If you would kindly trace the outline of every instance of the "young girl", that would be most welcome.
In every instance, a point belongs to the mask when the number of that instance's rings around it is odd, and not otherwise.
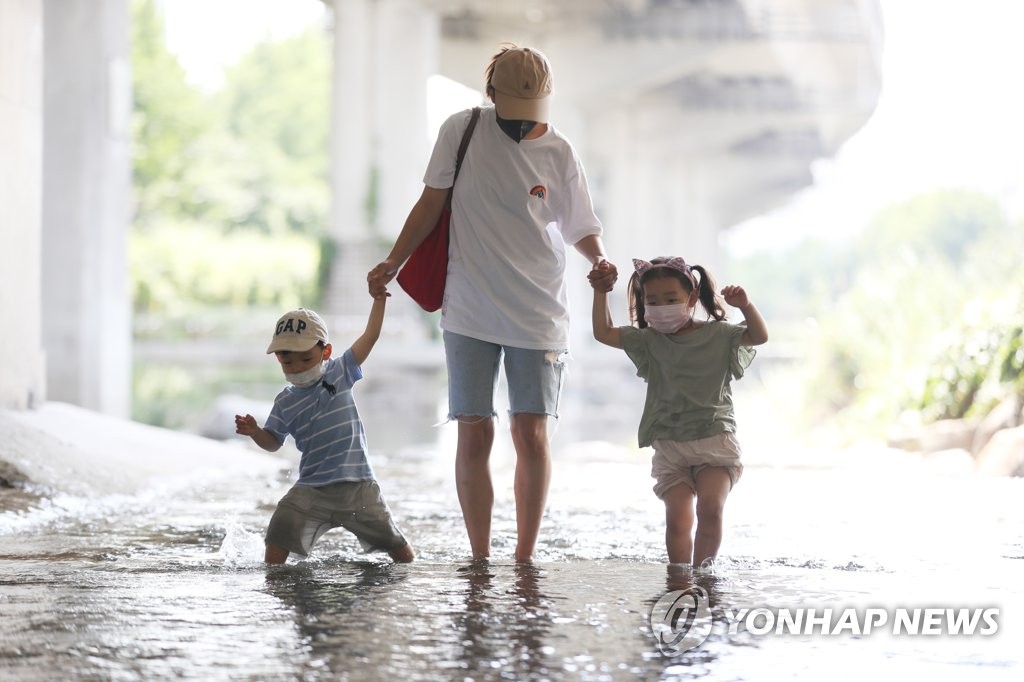
[[[712,275],[699,265],[690,266],[680,257],[635,260],[628,293],[632,326],[614,327],[607,305],[607,289],[591,274],[594,297],[592,317],[594,337],[602,343],[625,351],[648,386],[645,406],[639,427],[639,447],[653,446],[652,477],[656,479],[654,492],[666,505],[666,539],[669,561],[701,567],[716,557],[722,538],[722,512],[726,498],[742,471],[730,385],[731,380],[740,378],[756,352],[750,347],[766,343],[768,336],[765,323],[741,286],[726,286],[718,296]],[[723,302],[740,309],[747,324],[734,325],[726,322]],[[699,302],[708,319],[698,319],[694,314]],[[694,497],[696,501],[696,538],[691,536],[694,523]]]

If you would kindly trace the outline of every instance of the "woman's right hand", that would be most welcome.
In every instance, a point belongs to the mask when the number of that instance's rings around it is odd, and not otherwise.
[[[394,262],[389,259],[385,259],[372,269],[367,275],[368,289],[371,296],[376,299],[388,297],[387,284],[396,276],[398,269]]]

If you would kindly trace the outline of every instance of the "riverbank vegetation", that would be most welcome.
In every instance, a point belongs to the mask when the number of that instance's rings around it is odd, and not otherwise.
[[[792,380],[802,405],[802,423],[808,428],[823,422],[841,426],[850,438],[887,438],[895,431],[953,419],[982,419],[999,405],[1016,402],[1018,424],[1024,389],[1024,270],[1019,256],[1024,250],[1024,225],[1009,219],[996,197],[965,190],[950,189],[921,195],[881,210],[856,238],[843,242],[813,240],[782,252],[756,253],[732,263],[734,273],[765,301],[766,316],[801,330]]]

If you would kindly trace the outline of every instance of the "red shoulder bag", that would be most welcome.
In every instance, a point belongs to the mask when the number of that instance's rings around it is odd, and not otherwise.
[[[468,144],[480,113],[480,107],[474,107],[468,126],[464,133],[458,150],[452,187],[448,191],[444,207],[435,227],[414,251],[397,275],[397,281],[404,291],[426,311],[431,312],[438,310],[442,305],[448,265],[451,204],[453,191]]]

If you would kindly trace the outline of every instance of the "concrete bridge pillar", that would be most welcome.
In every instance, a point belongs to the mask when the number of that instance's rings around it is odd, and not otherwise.
[[[45,200],[42,210],[42,336],[47,355],[47,397],[117,416],[128,416],[130,403],[131,331],[126,251],[129,226],[130,166],[129,154],[131,97],[128,0],[62,0],[44,2],[44,100],[43,124],[44,144],[42,189]]]
[[[332,119],[332,206],[329,233],[337,246],[325,308],[332,313],[362,318],[368,304],[365,273],[384,255],[401,228],[407,214],[422,190],[422,176],[431,147],[431,133],[427,125],[427,78],[437,70],[441,30],[437,18],[413,0],[334,0],[334,71]],[[408,301],[396,295],[389,307],[403,309]]]
[[[25,409],[46,399],[45,358],[42,343],[40,277],[43,135],[42,119],[43,41],[43,0],[17,0],[0,2],[0,245],[0,303],[5,331],[0,337],[0,408]]]

